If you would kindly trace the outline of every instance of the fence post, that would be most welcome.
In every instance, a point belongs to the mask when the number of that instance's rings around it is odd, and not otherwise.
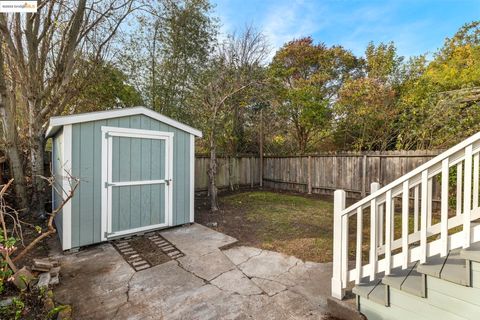
[[[342,243],[342,212],[345,208],[346,194],[344,190],[336,190],[334,193],[334,225],[333,234],[333,269],[331,283],[332,296],[338,299],[343,299],[344,295],[343,285],[342,278],[342,272],[343,268],[342,264],[342,253],[344,249],[349,243]],[[347,257],[347,261],[343,263],[348,263],[348,255]],[[348,229],[343,231],[348,233]]]
[[[362,168],[362,195],[361,193],[362,198],[366,197],[366,187],[367,181],[366,177],[367,159],[367,155],[363,155]]]
[[[312,194],[312,176],[311,160],[312,162],[311,156],[308,156],[307,171],[308,177],[307,175],[308,189],[308,194]]]
[[[254,157],[250,157],[249,159],[250,175],[250,187],[253,188],[254,186]]]

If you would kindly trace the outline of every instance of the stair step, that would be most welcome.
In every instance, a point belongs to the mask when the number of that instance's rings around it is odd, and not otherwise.
[[[440,278],[454,283],[466,286],[470,286],[470,281],[469,270],[467,267],[467,261],[463,258],[462,258],[460,253],[461,249],[457,249],[455,250],[451,250],[443,267],[441,273]]]
[[[400,290],[403,283],[408,276],[409,274],[416,265],[416,263],[411,264],[407,267],[409,268],[403,269],[400,267],[392,269],[390,275],[385,276],[382,280],[382,283],[389,286],[394,288]]]
[[[383,284],[380,282],[370,293],[368,297],[368,299],[379,304],[381,304],[385,306],[388,306],[387,292],[387,286]]]
[[[417,271],[423,274],[448,281],[465,286],[469,286],[470,284],[469,268],[467,268],[467,261],[461,256],[461,249],[456,249],[450,251],[446,257],[441,257],[438,255],[429,258],[425,264],[419,264],[417,267]]]
[[[382,282],[381,278],[372,281],[368,281],[362,282],[354,287],[352,290],[353,293],[361,297],[372,301],[382,305],[388,305],[386,287]]]
[[[460,255],[463,258],[467,260],[475,261],[476,262],[480,262],[480,242],[476,242],[476,243],[471,244],[469,248],[461,250]]]
[[[403,283],[401,287],[401,290],[407,293],[420,297],[425,298],[426,296],[426,285],[425,278],[426,276],[424,274],[420,273],[415,269],[411,271],[411,272],[408,276]]]
[[[447,257],[442,257],[439,255],[434,255],[436,256],[429,257],[426,262],[427,263],[419,264],[417,267],[417,271],[424,274],[438,278],[440,278],[440,274],[444,264]]]
[[[420,297],[425,297],[426,288],[425,287],[425,276],[417,271],[416,272],[416,267],[418,263],[411,263],[407,269],[396,268],[392,270],[392,273],[382,279],[383,284],[387,285],[391,288],[402,291]]]

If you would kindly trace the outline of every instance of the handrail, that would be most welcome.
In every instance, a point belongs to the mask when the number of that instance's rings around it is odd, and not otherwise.
[[[423,164],[401,177],[388,184],[380,189],[359,201],[351,205],[342,211],[342,215],[350,212],[354,210],[358,207],[362,205],[366,204],[379,195],[395,187],[419,174],[423,171],[439,163],[445,159],[451,156],[465,148],[467,146],[474,143],[480,139],[480,131],[465,140],[442,153]]]
[[[358,283],[366,277],[373,281],[379,272],[383,272],[387,275],[396,267],[406,268],[410,262],[418,261],[424,263],[428,257],[438,253],[444,256],[452,249],[460,247],[467,248],[474,241],[480,241],[480,226],[471,227],[471,221],[480,218],[479,196],[480,192],[480,132],[473,135],[401,177],[381,188],[378,183],[373,183],[370,195],[346,208],[345,204],[346,194],[344,190],[336,190],[334,194],[334,223],[332,296],[342,299],[347,282],[354,281]],[[432,224],[433,217],[432,200],[433,180],[436,175],[441,175],[441,213],[440,222]],[[457,172],[456,201],[456,215],[449,218],[449,186],[450,168],[456,168]],[[369,262],[363,266],[363,236],[364,226],[363,222],[364,212],[366,208],[370,208]],[[349,219],[356,217],[355,267],[349,268]],[[395,200],[401,197],[401,237],[395,240]],[[413,212],[414,230],[410,233],[411,211],[411,191],[413,191]],[[463,225],[462,231],[449,235],[449,229]],[[439,240],[432,240],[430,236],[440,234]],[[411,246],[418,242],[419,246]]]

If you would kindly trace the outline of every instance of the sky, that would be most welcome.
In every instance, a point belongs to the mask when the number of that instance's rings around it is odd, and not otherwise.
[[[450,37],[465,23],[480,19],[480,0],[440,0],[366,1],[344,0],[256,0],[214,0],[214,13],[220,20],[222,34],[240,32],[247,25],[252,25],[266,35],[272,49],[271,57],[285,42],[304,36],[312,36],[315,42],[323,42],[330,46],[338,44],[361,56],[370,40],[376,43],[393,41],[397,47],[399,54],[408,57],[426,53],[430,55],[442,46],[446,37]]]

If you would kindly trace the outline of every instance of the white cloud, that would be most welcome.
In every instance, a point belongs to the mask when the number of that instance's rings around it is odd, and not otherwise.
[[[268,13],[261,24],[261,28],[267,37],[272,47],[271,58],[275,53],[275,51],[279,49],[285,43],[299,37],[312,35],[319,30],[325,23],[319,16],[320,10],[310,3],[302,1],[287,1],[270,8]]]

